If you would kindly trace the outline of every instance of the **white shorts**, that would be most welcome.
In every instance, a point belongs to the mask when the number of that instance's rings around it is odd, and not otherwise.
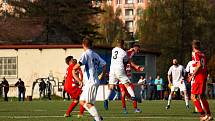
[[[120,80],[122,84],[124,84],[130,82],[130,80],[126,74],[124,70],[119,70],[121,71],[116,70],[118,71],[115,70],[111,70],[109,76],[109,84],[118,84],[116,83]]]
[[[92,84],[94,85],[87,85],[83,86],[82,91],[83,89],[83,91],[80,96],[80,100],[79,98],[80,101],[85,101],[86,103],[90,103],[94,104],[96,100],[97,91],[98,85],[96,84]]]
[[[181,91],[185,91],[186,90],[186,86],[184,82],[183,83],[179,82],[176,83],[172,85],[174,86],[171,86],[171,91],[178,91],[179,88],[180,90]]]

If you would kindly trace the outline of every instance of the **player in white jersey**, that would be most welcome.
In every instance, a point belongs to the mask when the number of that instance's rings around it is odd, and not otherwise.
[[[80,86],[84,85],[83,86],[83,91],[80,97],[80,104],[94,117],[95,121],[101,121],[102,119],[99,115],[94,105],[96,99],[97,89],[99,85],[99,80],[103,77],[106,72],[106,62],[96,53],[90,49],[92,46],[92,42],[89,40],[85,38],[82,43],[82,45],[84,49],[84,53],[83,53],[79,62],[79,63],[74,66],[73,70],[73,74],[75,79],[78,80]],[[77,74],[76,76],[76,71],[81,65],[85,65],[84,74],[84,80],[82,85],[82,83],[79,78]],[[98,73],[98,67],[102,67],[102,72],[99,76]]]
[[[173,65],[169,68],[168,75],[168,81],[170,86],[171,84],[171,91],[168,98],[168,103],[166,107],[166,109],[169,109],[170,108],[170,104],[172,96],[173,93],[179,89],[184,92],[184,97],[186,105],[186,109],[189,109],[189,99],[187,95],[186,86],[184,81],[184,77],[185,71],[183,67],[183,66],[178,64],[177,59],[173,59]],[[171,81],[172,78],[172,83]]]
[[[196,64],[195,61],[189,61],[186,67],[185,71],[188,73],[190,74],[188,75],[192,75],[195,70],[195,66],[194,65]],[[193,78],[191,81],[191,86],[193,82]]]
[[[130,81],[126,74],[125,67],[128,62],[129,64],[130,59],[129,59],[125,50],[123,50],[124,46],[124,42],[123,40],[119,40],[117,41],[117,45],[114,49],[113,47],[112,53],[110,69],[109,78],[109,89],[112,90],[115,84],[117,84],[119,80],[120,80],[122,84],[124,84],[127,90],[130,95],[132,100],[136,100],[135,97],[134,91],[132,89],[130,85]],[[109,91],[109,93],[108,96],[110,93]]]
[[[131,61],[130,61],[134,55],[140,52],[140,46],[135,44],[134,46],[133,44],[133,47],[126,51],[129,62],[130,63],[126,63],[128,64],[123,66],[125,66],[125,70],[127,77],[131,80],[132,75],[131,70],[131,69],[135,69],[133,70],[140,72],[138,71],[143,71],[144,69],[144,67],[142,67],[138,65],[137,65]],[[123,113],[127,114],[126,108],[126,104],[125,97],[127,96],[129,98],[131,97],[126,88],[124,85],[125,84],[122,84],[121,80],[117,80],[119,81],[119,87],[121,94],[121,98],[123,109]],[[133,106],[135,110],[135,113],[139,113],[142,111],[138,108],[137,107],[137,101],[135,100],[133,100]],[[107,97],[105,101],[104,99],[104,107],[107,111],[108,109],[108,100]],[[130,86],[134,92],[134,86],[131,82],[130,85]]]

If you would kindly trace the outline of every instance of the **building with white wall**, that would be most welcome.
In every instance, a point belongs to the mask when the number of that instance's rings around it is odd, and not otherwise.
[[[53,75],[55,78],[55,82],[52,82],[54,87],[53,93],[57,95],[62,96],[62,90],[60,90],[62,87],[61,82],[63,81],[67,66],[65,62],[65,58],[70,55],[71,55],[78,60],[83,52],[82,45],[0,45],[0,80],[5,76],[8,81],[10,86],[9,95],[11,97],[17,97],[17,93],[18,93],[17,89],[14,85],[19,77],[25,82],[26,90],[26,96],[30,96],[34,95],[33,98],[39,98],[39,92],[38,83],[35,87],[33,93],[32,90],[33,83],[39,78],[46,78],[50,75]],[[135,56],[137,63],[146,67],[144,72],[133,73],[134,77],[134,82],[141,75],[149,75],[156,76],[156,56],[159,54],[156,52],[143,51],[139,55]],[[101,47],[96,47],[95,51],[106,61],[109,67],[111,56],[111,48]],[[101,95],[97,97],[103,97],[101,92]]]

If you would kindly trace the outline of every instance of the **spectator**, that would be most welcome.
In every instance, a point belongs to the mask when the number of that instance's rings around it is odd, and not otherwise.
[[[140,78],[138,82],[138,85],[140,85],[140,89],[141,89],[140,93],[141,97],[142,100],[146,100],[147,94],[147,90],[146,79],[142,76],[140,76]]]
[[[51,100],[51,95],[52,85],[50,81],[47,81],[47,87],[48,99]]]
[[[147,83],[149,87],[149,100],[151,100],[155,99],[155,97],[156,87],[154,83],[154,78],[153,80],[151,76],[149,76],[147,82]]]
[[[159,75],[156,76],[158,77],[154,80],[156,81],[154,82],[157,88],[157,99],[163,99],[163,79],[159,77],[161,76]]]
[[[5,77],[4,76],[2,83],[1,84],[3,88],[4,92],[4,101],[8,101],[7,93],[9,92],[9,84]]]
[[[64,90],[66,89],[63,89],[63,98],[65,102],[66,100],[66,96],[65,96],[67,93],[67,98],[69,102],[70,98],[70,95]],[[63,86],[65,82],[65,78],[63,81]]]
[[[210,74],[208,74],[207,79],[207,88],[206,86],[207,90],[206,88],[207,92],[208,93],[206,93],[208,98],[211,99],[212,99],[213,95],[213,85],[212,81],[213,83],[211,76],[210,78]]]
[[[25,87],[24,83],[21,79],[20,77],[19,80],[16,82],[15,86],[19,87],[18,88],[18,100],[21,101],[21,95],[22,97],[22,101],[24,101],[25,97]]]
[[[39,86],[40,98],[41,100],[42,94],[44,98],[45,96],[45,94],[46,84],[44,80],[45,79],[41,79],[41,83],[40,81]]]

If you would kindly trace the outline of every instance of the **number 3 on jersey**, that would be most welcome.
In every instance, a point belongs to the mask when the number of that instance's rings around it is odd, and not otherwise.
[[[117,59],[118,51],[115,51],[114,54],[113,59]]]

